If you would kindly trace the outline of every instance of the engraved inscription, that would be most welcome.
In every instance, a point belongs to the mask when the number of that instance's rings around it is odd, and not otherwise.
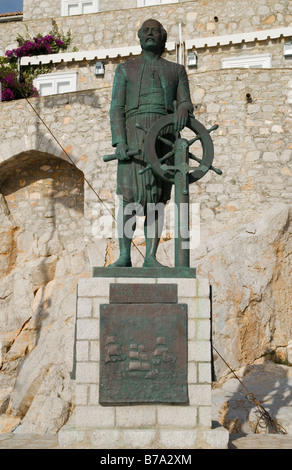
[[[110,303],[177,303],[178,295],[177,291],[178,289],[177,284],[128,284],[110,284]]]

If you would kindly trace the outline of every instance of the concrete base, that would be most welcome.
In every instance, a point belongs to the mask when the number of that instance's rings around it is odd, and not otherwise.
[[[210,288],[207,279],[183,278],[156,278],[150,277],[124,278],[96,277],[89,279],[79,279],[77,295],[77,315],[75,352],[76,364],[75,374],[76,390],[76,408],[68,423],[59,432],[59,443],[61,447],[112,449],[223,449],[228,448],[229,432],[221,427],[212,429],[211,414],[211,354],[210,331]],[[156,284],[176,283],[178,287],[178,303],[188,305],[188,338],[187,373],[189,403],[185,405],[159,404],[148,404],[120,406],[102,406],[99,402],[99,373],[100,345],[99,338],[100,304],[108,304],[110,285],[119,283]]]

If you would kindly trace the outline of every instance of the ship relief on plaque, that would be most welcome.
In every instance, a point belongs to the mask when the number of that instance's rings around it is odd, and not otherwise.
[[[140,403],[188,403],[187,386],[187,306],[183,304],[111,304],[101,305],[100,314],[100,382],[99,400],[102,405]]]

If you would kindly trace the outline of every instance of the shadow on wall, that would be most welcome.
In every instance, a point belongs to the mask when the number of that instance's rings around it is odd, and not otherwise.
[[[260,364],[255,364],[243,368],[237,375],[240,381],[235,377],[230,379],[223,385],[222,389],[226,400],[219,412],[220,416],[220,422],[232,434],[239,434],[243,433],[252,434],[280,434],[291,433],[292,385],[292,375],[290,366],[281,365],[267,360]],[[214,400],[216,403],[216,398],[222,391],[214,389]]]

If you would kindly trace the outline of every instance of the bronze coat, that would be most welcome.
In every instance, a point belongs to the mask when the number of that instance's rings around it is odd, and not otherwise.
[[[126,117],[126,113],[138,108],[141,82],[142,75],[145,63],[143,56],[139,58],[122,63],[118,65],[116,70],[113,87],[110,115],[112,138],[112,145],[115,146],[119,143],[127,143],[126,127],[125,123]],[[189,111],[193,112],[193,106],[191,102],[188,79],[184,66],[164,59],[160,57],[156,59],[157,61],[157,67],[164,94],[165,106],[169,113],[174,112],[174,101],[176,100],[178,109],[183,102]]]

